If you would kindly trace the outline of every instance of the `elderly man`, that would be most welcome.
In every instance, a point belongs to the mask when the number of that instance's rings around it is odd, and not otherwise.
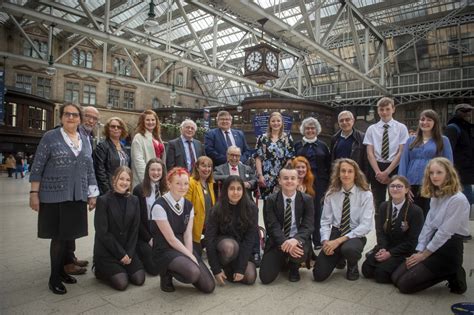
[[[367,152],[366,145],[363,144],[365,133],[354,128],[355,120],[353,114],[349,111],[341,111],[338,116],[338,122],[340,129],[331,139],[331,158],[332,162],[340,158],[349,158],[357,162],[360,168],[367,177],[368,165]]]
[[[80,260],[75,256],[75,252],[76,246],[75,240],[71,240],[66,242],[66,250],[67,252],[65,260],[64,271],[69,274],[74,275],[78,275],[83,274],[88,270],[85,268],[88,264],[88,260]],[[79,127],[79,132],[82,134],[87,136],[91,149],[94,148],[94,134],[93,132],[99,120],[99,111],[95,107],[90,106],[83,108],[84,114],[82,123]]]
[[[230,175],[236,175],[240,177],[244,181],[244,185],[248,194],[251,199],[252,197],[252,192],[256,187],[256,178],[255,171],[251,167],[244,164],[240,162],[241,155],[241,151],[239,147],[235,146],[230,146],[227,150],[227,163],[215,167],[213,178],[217,181],[222,181]]]
[[[241,130],[231,129],[232,123],[232,117],[228,111],[219,111],[217,115],[217,122],[218,128],[215,128],[207,132],[205,136],[205,145],[206,155],[212,159],[215,167],[226,163],[227,161],[226,155],[228,147],[235,145],[241,149],[241,161],[244,162],[248,159],[249,151],[244,134]]]
[[[168,170],[174,167],[181,167],[185,168],[190,172],[191,172],[197,159],[204,154],[204,149],[201,142],[194,138],[197,128],[196,123],[190,119],[185,119],[181,124],[180,128],[181,130],[181,136],[168,142],[168,145],[166,151],[166,165]]]

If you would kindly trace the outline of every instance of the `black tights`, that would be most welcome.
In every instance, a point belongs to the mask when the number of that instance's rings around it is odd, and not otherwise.
[[[230,263],[238,257],[239,251],[239,244],[233,239],[227,238],[223,238],[217,245],[217,250],[219,254],[219,258],[222,265],[225,266],[229,265]],[[256,279],[256,268],[255,263],[249,262],[246,267],[243,279],[239,282],[246,284],[253,284]],[[229,281],[229,276],[233,276],[233,272],[231,275],[227,275]]]
[[[54,285],[58,285],[61,281],[61,277],[65,274],[64,269],[64,262],[66,250],[66,240],[51,239],[50,250],[51,271],[50,278],[50,283]]]
[[[112,276],[111,276],[109,280],[111,285],[114,289],[122,291],[126,289],[129,283],[130,282],[135,285],[140,286],[144,283],[145,279],[145,273],[143,269],[141,269],[129,276],[127,273],[118,273]]]
[[[168,266],[167,271],[180,282],[193,284],[197,289],[205,293],[211,293],[214,291],[215,285],[214,279],[209,271],[202,261],[197,266],[190,258],[183,256],[178,256],[172,260]]]
[[[408,270],[403,262],[394,272],[392,275],[392,281],[397,287],[401,293],[407,293],[405,294],[414,293],[423,290],[436,284],[444,280],[439,278],[433,273],[423,264],[419,263]]]

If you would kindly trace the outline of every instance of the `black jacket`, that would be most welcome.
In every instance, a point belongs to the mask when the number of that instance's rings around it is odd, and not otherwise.
[[[415,252],[415,249],[418,241],[418,237],[422,229],[424,222],[423,210],[418,206],[414,204],[410,204],[408,208],[406,220],[409,228],[404,232],[401,227],[404,219],[404,209],[402,208],[396,220],[395,227],[393,231],[390,228],[387,233],[383,230],[383,226],[387,218],[387,211],[389,218],[387,224],[391,227],[392,205],[391,201],[385,201],[380,205],[379,214],[376,218],[376,228],[377,244],[375,248],[377,251],[382,248],[388,250],[393,257],[400,256],[408,256]]]
[[[284,202],[282,192],[280,192],[270,195],[266,200],[263,215],[268,238],[265,247],[265,252],[272,248],[281,246],[286,239],[283,231],[284,219]],[[295,206],[295,219],[298,232],[296,234],[294,238],[305,244],[309,242],[314,229],[314,209],[313,198],[309,195],[299,192],[296,193]]]
[[[453,152],[454,164],[459,173],[462,184],[474,184],[474,125],[458,117],[453,117],[448,123],[445,133],[448,138],[449,138]],[[455,124],[460,128],[458,129],[451,124]]]
[[[95,173],[100,193],[102,195],[111,190],[111,180],[114,172],[120,165],[120,159],[119,154],[114,143],[108,138],[97,145],[93,153],[93,161]],[[127,154],[127,161],[126,165],[130,167],[130,159]],[[122,144],[121,143],[122,151],[126,152]]]
[[[97,202],[94,221],[95,230],[94,259],[97,257],[112,257],[120,261],[126,255],[133,259],[135,256],[135,252],[138,235],[139,222],[140,218],[139,209],[139,202],[137,197],[131,195],[126,198],[125,214],[123,214],[122,209],[117,198],[111,190],[104,195],[97,198]]]
[[[353,128],[353,133],[352,135],[354,139],[350,156],[349,158],[355,161],[359,166],[363,173],[367,176],[368,166],[367,152],[366,145],[363,144],[365,133]],[[335,158],[335,148],[340,138],[342,130],[340,130],[332,137],[330,146],[331,152],[331,161],[334,162]]]
[[[295,156],[303,156],[307,158],[310,164],[312,172],[315,177],[315,186],[317,190],[317,193],[326,191],[330,179],[331,165],[331,157],[329,149],[326,143],[317,138],[316,143],[306,143],[302,140],[296,142],[294,146],[295,150]],[[307,152],[311,152],[310,148],[314,150],[315,155],[311,155]]]

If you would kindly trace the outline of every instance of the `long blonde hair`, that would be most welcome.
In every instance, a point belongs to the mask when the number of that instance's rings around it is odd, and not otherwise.
[[[342,158],[336,160],[333,165],[330,181],[330,184],[326,196],[341,190],[342,184],[340,177],[340,171],[342,163],[346,163],[350,165],[354,168],[355,174],[354,182],[356,186],[365,191],[369,191],[369,185],[367,181],[366,177],[358,165],[354,160],[346,158]]]
[[[269,117],[268,122],[267,133],[266,133],[269,138],[271,138],[272,134],[272,130],[273,131],[270,123],[271,119],[275,116],[277,116],[281,119],[282,125],[278,136],[280,139],[283,135],[284,131],[284,122],[282,114],[279,112],[272,112]]]
[[[421,196],[426,198],[451,196],[461,191],[461,185],[459,177],[452,163],[447,159],[443,157],[438,157],[431,160],[428,164],[425,169],[422,187],[421,190]],[[441,185],[441,187],[438,187],[433,184],[430,178],[430,167],[435,163],[439,165],[444,168],[446,172],[446,176],[445,180]]]

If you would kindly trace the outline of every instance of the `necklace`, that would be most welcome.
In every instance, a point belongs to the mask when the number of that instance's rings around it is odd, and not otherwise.
[[[70,144],[75,150],[79,150],[79,138],[77,134],[71,135],[66,131],[65,132],[70,141]],[[76,142],[73,140],[76,139]]]

